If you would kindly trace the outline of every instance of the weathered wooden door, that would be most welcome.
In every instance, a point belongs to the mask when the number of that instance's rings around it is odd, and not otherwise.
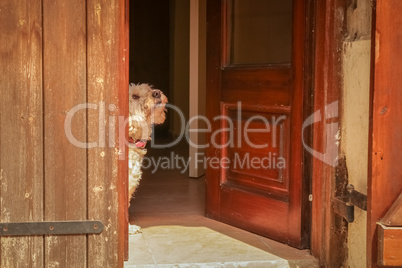
[[[0,240],[0,267],[122,267],[124,255],[124,228],[126,207],[125,166],[124,153],[119,146],[119,115],[125,116],[127,112],[127,86],[125,56],[125,1],[38,0],[20,1],[0,0],[0,27],[2,31],[0,38],[0,126],[0,223],[2,234],[12,230],[4,227],[3,223],[79,221],[96,220],[101,221],[105,227],[101,234],[60,235],[36,235],[2,236]],[[124,127],[121,133],[124,139]],[[50,232],[56,227],[50,226]]]
[[[306,247],[305,237],[309,219],[305,210],[309,204],[303,204],[302,149],[302,139],[301,134],[303,119],[304,66],[306,7],[305,0],[222,0],[220,1],[208,1],[207,51],[208,55],[207,72],[207,107],[209,120],[212,124],[212,133],[209,137],[210,145],[207,155],[207,216],[289,244],[296,247]]]

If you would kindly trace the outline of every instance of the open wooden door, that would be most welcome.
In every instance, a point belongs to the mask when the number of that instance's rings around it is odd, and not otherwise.
[[[124,124],[120,124],[128,115],[127,36],[127,23],[125,15],[127,0],[101,1],[94,0],[76,1],[31,0],[27,1],[0,1],[0,28],[4,30],[0,36],[1,67],[0,72],[0,227],[0,267],[124,267],[124,233],[127,228],[127,155],[125,144],[127,131]]]
[[[306,0],[223,0],[207,2],[207,114],[212,127],[209,137],[210,146],[207,152],[207,195],[206,204],[207,216],[300,248],[308,246],[306,228],[309,223],[309,214],[305,212],[304,195],[302,138],[304,79],[304,63],[306,43]]]

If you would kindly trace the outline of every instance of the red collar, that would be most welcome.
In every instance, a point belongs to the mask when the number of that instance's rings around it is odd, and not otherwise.
[[[135,140],[131,137],[129,137],[129,143],[137,145],[136,146],[136,147],[141,149],[145,148],[147,141],[147,140],[142,139],[138,139],[134,141]]]

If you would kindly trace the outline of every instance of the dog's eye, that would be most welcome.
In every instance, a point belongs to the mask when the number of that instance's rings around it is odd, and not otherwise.
[[[132,97],[134,100],[138,100],[140,97],[137,95],[133,94]]]

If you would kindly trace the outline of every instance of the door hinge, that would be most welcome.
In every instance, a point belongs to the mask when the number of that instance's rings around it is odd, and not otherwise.
[[[346,219],[348,223],[352,223],[354,220],[354,208],[355,206],[367,212],[367,196],[355,190],[353,185],[349,184],[346,188],[346,196],[342,197],[335,197],[332,199],[332,203],[334,210],[334,212]]]
[[[104,227],[103,223],[99,221],[56,221],[54,222],[6,222],[0,223],[0,236],[20,236],[43,235],[56,235],[79,234],[98,234],[102,232]]]

